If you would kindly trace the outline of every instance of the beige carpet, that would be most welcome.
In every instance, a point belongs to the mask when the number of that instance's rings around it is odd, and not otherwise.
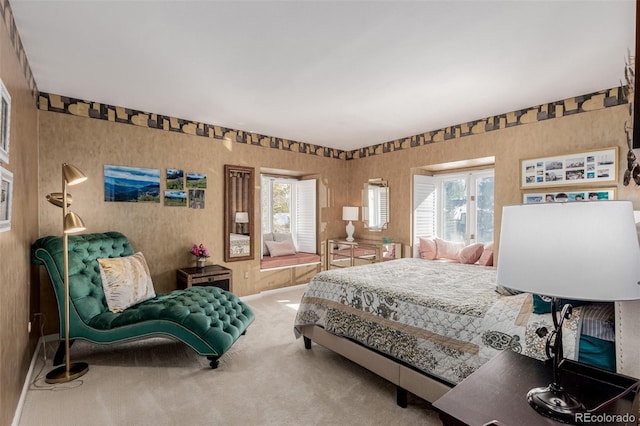
[[[441,425],[440,421],[426,402],[410,395],[408,407],[404,409],[396,406],[394,386],[355,364],[315,344],[311,350],[305,350],[302,340],[295,340],[292,329],[296,306],[304,289],[298,288],[248,300],[256,315],[256,320],[247,331],[221,359],[218,370],[209,370],[206,358],[199,356],[183,344],[164,339],[155,339],[108,346],[101,346],[79,341],[72,346],[72,361],[87,361],[90,366],[88,373],[76,381],[55,386],[47,385],[42,378],[51,368],[51,356],[56,348],[53,343],[47,344],[48,360],[45,366],[40,356],[34,371],[38,376],[27,393],[19,425],[335,425]]]

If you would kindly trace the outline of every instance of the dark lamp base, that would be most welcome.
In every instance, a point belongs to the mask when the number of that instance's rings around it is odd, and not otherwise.
[[[49,372],[46,376],[45,381],[50,384],[63,383],[67,382],[72,381],[84,375],[88,370],[88,364],[84,362],[78,362],[74,363],[71,363],[68,372],[65,364]]]
[[[552,384],[548,386],[536,388],[530,390],[527,395],[527,400],[532,407],[541,414],[560,422],[567,423],[576,424],[576,414],[585,412],[586,408],[576,399],[568,393],[562,387]]]

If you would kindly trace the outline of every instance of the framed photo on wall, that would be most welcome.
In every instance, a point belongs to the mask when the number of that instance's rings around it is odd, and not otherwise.
[[[526,204],[538,203],[561,202],[589,201],[598,200],[612,200],[616,199],[616,188],[595,188],[591,189],[574,189],[561,192],[545,191],[547,192],[527,193],[523,194],[523,203]]]
[[[169,168],[166,172],[166,190],[182,190],[184,187],[184,171],[181,169],[173,169]]]
[[[186,177],[186,187],[190,189],[207,189],[207,174],[187,172]]]
[[[10,231],[11,227],[12,195],[13,185],[13,174],[0,166],[0,232]]]
[[[104,201],[109,202],[135,202],[144,203],[148,202],[155,203],[160,203],[160,169],[152,169],[146,168],[111,165],[104,165]]]
[[[11,110],[11,98],[8,91],[2,81],[0,81],[0,162],[9,163],[10,124]]]
[[[521,160],[521,189],[545,187],[591,185],[597,183],[617,183],[617,176],[618,146],[609,148],[575,153],[557,156]]]

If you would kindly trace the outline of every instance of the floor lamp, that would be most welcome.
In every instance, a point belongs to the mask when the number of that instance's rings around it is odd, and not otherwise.
[[[62,169],[62,182],[63,192],[48,194],[46,199],[51,203],[62,208],[63,214],[63,251],[64,297],[64,309],[65,353],[65,364],[56,368],[48,373],[45,380],[48,383],[62,383],[74,380],[85,374],[88,370],[88,364],[84,362],[70,363],[69,315],[69,276],[68,253],[68,235],[74,233],[80,232],[86,229],[82,220],[79,216],[72,212],[67,212],[72,200],[71,194],[67,194],[67,186],[72,186],[88,179],[78,168],[63,162]]]
[[[567,392],[561,384],[563,351],[562,346],[562,328],[564,320],[570,318],[572,306],[559,299],[568,299],[592,301],[619,301],[640,299],[640,251],[631,201],[580,201],[567,203],[548,203],[507,206],[503,208],[497,271],[497,284],[517,290],[552,297],[552,311],[554,330],[549,333],[539,330],[542,338],[546,335],[546,352],[552,363],[553,382],[545,386],[531,389],[526,396],[530,406],[543,415],[565,423],[576,423],[579,413],[592,412],[581,401]]]

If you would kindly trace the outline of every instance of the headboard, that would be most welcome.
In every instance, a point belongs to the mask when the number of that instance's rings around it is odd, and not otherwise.
[[[615,322],[616,344],[616,364],[618,373],[638,378],[640,378],[640,300],[633,301],[615,302]]]

